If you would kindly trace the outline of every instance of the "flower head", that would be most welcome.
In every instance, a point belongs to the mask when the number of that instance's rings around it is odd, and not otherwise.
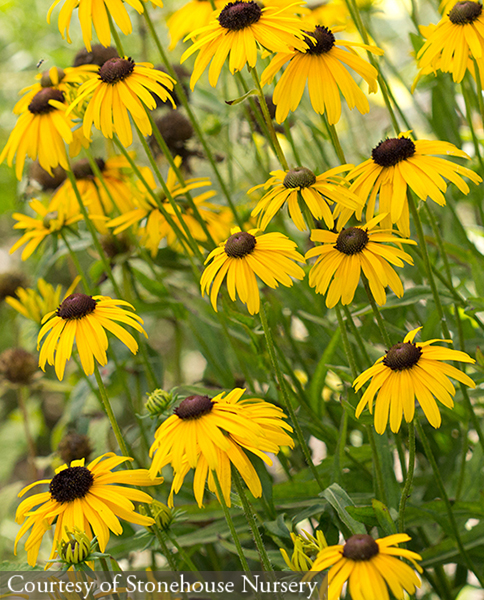
[[[134,310],[130,304],[122,300],[114,300],[105,296],[89,296],[85,294],[77,293],[69,296],[60,304],[57,310],[44,316],[43,325],[38,336],[38,350],[43,337],[48,334],[42,345],[40,352],[39,365],[44,371],[46,362],[50,365],[54,365],[56,374],[59,380],[63,379],[66,363],[71,357],[73,346],[75,341],[83,369],[88,376],[94,372],[94,357],[101,366],[107,365],[107,356],[108,340],[105,329],[120,339],[135,355],[139,347],[134,337],[118,324],[118,322],[128,325],[147,336],[141,325],[143,321],[137,314],[120,307],[126,306]]]
[[[16,166],[15,170],[17,178],[21,179],[26,156],[34,160],[38,158],[39,164],[52,176],[52,169],[59,165],[67,171],[68,165],[65,144],[70,144],[73,139],[71,118],[66,114],[67,107],[64,92],[53,87],[46,87],[36,93],[24,111],[19,117],[0,156],[0,164],[7,157],[7,165],[12,166],[16,154]]]
[[[465,0],[455,4],[430,33],[426,41],[420,49],[417,55],[417,65],[421,70],[430,67],[435,68],[438,60],[438,68],[443,72],[452,72],[453,81],[457,83],[461,82],[469,66],[469,55],[477,61],[484,59],[484,16],[482,12],[482,4],[469,0]]]
[[[201,287],[202,295],[210,293],[210,297],[213,308],[217,312],[217,297],[223,280],[227,275],[227,287],[231,300],[235,302],[237,294],[247,307],[250,314],[258,313],[260,306],[260,298],[256,275],[268,286],[272,288],[278,287],[279,283],[290,288],[293,284],[291,277],[300,280],[304,278],[304,270],[293,261],[304,262],[304,258],[296,249],[297,245],[284,235],[276,232],[259,235],[259,230],[255,229],[245,232],[236,227],[231,230],[232,235],[217,248],[210,253],[204,264],[210,263],[205,269],[201,278]]]
[[[97,535],[100,551],[104,552],[110,536],[110,531],[119,536],[123,530],[119,518],[138,525],[149,526],[155,522],[152,518],[138,514],[135,510],[133,502],[152,503],[152,498],[146,493],[123,485],[144,486],[162,483],[162,478],[151,479],[146,469],[123,470],[112,472],[115,467],[132,458],[107,453],[97,458],[85,467],[84,459],[73,461],[58,468],[53,478],[39,481],[28,486],[19,493],[20,498],[33,487],[40,484],[49,484],[49,491],[30,496],[21,502],[16,513],[16,523],[23,524],[17,535],[15,541],[15,555],[19,541],[30,528],[30,534],[25,544],[28,555],[28,562],[32,567],[36,564],[39,551],[44,534],[51,529],[55,520],[51,559],[55,556],[59,544],[62,540],[68,543],[70,539],[69,530],[76,528],[86,534],[90,540]]]
[[[169,99],[175,108],[172,98],[166,88],[173,89],[174,81],[168,74],[153,68],[152,63],[135,63],[130,57],[108,59],[97,71],[97,76],[93,76],[79,88],[77,98],[69,107],[70,112],[85,99],[89,99],[83,120],[83,131],[86,138],[90,138],[92,124],[108,138],[112,138],[115,132],[124,147],[128,147],[132,142],[132,132],[129,114],[144,136],[152,134],[152,127],[146,109],[152,110],[156,108],[156,102],[153,94],[157,95],[163,103]]]
[[[21,213],[15,213],[11,216],[18,221],[13,227],[16,229],[23,229],[25,231],[21,238],[11,247],[10,253],[14,252],[23,245],[26,244],[21,256],[22,260],[27,260],[37,248],[43,240],[51,236],[56,238],[61,234],[62,230],[79,221],[83,218],[76,206],[77,203],[72,203],[56,206],[51,199],[47,206],[35,198],[29,203],[32,210],[36,213],[35,218]]]
[[[230,53],[229,68],[231,73],[240,72],[247,63],[251,67],[256,66],[258,44],[268,50],[278,52],[287,52],[292,46],[302,50],[307,47],[303,40],[304,35],[300,28],[300,20],[293,15],[291,7],[272,6],[261,8],[258,3],[252,0],[236,0],[224,4],[222,9],[212,14],[214,18],[206,26],[197,29],[186,37],[190,39],[197,38],[192,46],[182,55],[181,63],[200,49],[196,60],[190,84],[192,90],[210,62],[209,75],[209,82],[212,87],[216,86],[222,67]]]
[[[361,274],[361,269],[368,280],[373,295],[379,306],[386,303],[385,287],[389,286],[399,298],[403,295],[403,286],[391,264],[401,267],[406,263],[413,264],[412,257],[400,249],[386,244],[392,243],[398,245],[402,243],[415,244],[414,240],[409,240],[394,236],[392,230],[384,230],[376,226],[386,215],[379,215],[364,225],[347,228],[338,233],[320,230],[312,230],[311,240],[322,243],[307,252],[305,258],[319,256],[309,275],[309,285],[315,287],[317,293],[324,294],[328,291],[326,301],[327,308],[332,308],[340,301],[344,306],[352,302]]]
[[[302,534],[298,535],[291,532],[291,537],[294,547],[291,559],[286,550],[281,548],[280,551],[288,567],[293,571],[301,572],[310,570],[314,562],[316,555],[323,549],[327,547],[327,543],[323,533],[320,529],[316,531],[316,538],[303,529]]]
[[[404,599],[404,591],[414,595],[416,587],[420,587],[421,583],[419,578],[413,569],[398,557],[402,557],[410,561],[418,571],[422,573],[422,569],[415,560],[422,560],[419,554],[409,550],[392,546],[412,539],[406,534],[396,534],[375,540],[369,534],[358,534],[350,537],[344,544],[331,546],[323,549],[318,555],[310,571],[321,571],[330,568],[328,575],[328,600],[339,600],[343,585],[347,580],[349,592],[353,599],[366,600],[389,600],[388,587],[395,597]]]
[[[334,33],[339,29],[317,26],[314,30],[306,33],[310,37],[305,38],[308,48],[295,48],[278,53],[263,73],[261,79],[262,84],[270,83],[286,62],[290,61],[275,88],[272,101],[277,105],[276,118],[277,122],[283,122],[290,111],[295,111],[301,100],[307,81],[311,104],[318,114],[326,114],[330,125],[339,122],[341,114],[340,91],[351,109],[357,108],[362,115],[370,111],[367,98],[348,72],[347,67],[351,68],[368,83],[369,91],[373,93],[377,92],[377,70],[351,50],[356,46],[378,55],[384,54],[380,48],[347,41],[336,40]],[[350,49],[347,51],[337,46]]]
[[[150,451],[150,456],[154,455],[150,473],[153,477],[167,464],[171,464],[175,473],[169,505],[173,504],[173,492],[177,494],[189,469],[195,469],[194,482],[194,493],[198,504],[202,507],[205,484],[208,478],[209,490],[216,492],[214,473],[218,477],[226,503],[230,506],[231,462],[238,471],[255,497],[260,497],[262,490],[260,480],[246,453],[248,451],[258,456],[268,464],[273,464],[265,452],[278,453],[281,445],[293,446],[292,438],[285,432],[293,430],[283,419],[284,415],[281,409],[258,398],[241,399],[246,390],[237,388],[227,394],[223,392],[212,398],[200,395],[190,396],[183,400],[174,412],[156,431],[155,440]]]
[[[349,191],[345,185],[346,181],[338,175],[351,169],[353,165],[343,165],[316,176],[310,169],[303,167],[296,167],[288,171],[279,170],[271,172],[272,177],[264,184],[249,189],[248,194],[262,187],[266,190],[270,188],[259,202],[252,212],[253,217],[259,216],[258,225],[264,231],[268,224],[286,202],[291,218],[298,229],[302,231],[307,229],[299,203],[303,203],[307,207],[314,218],[319,220],[323,219],[327,227],[331,229],[335,226],[333,215],[329,207],[334,203],[339,204],[351,211],[361,211],[362,205],[360,198]]]
[[[372,151],[372,157],[349,172],[347,177],[354,180],[350,189],[365,201],[369,197],[366,218],[371,220],[375,213],[376,198],[379,193],[379,213],[387,213],[387,217],[381,222],[383,227],[390,228],[395,222],[399,230],[405,237],[409,237],[410,233],[407,193],[407,185],[419,199],[425,200],[429,197],[441,206],[446,204],[444,193],[448,187],[445,178],[454,183],[463,194],[468,194],[470,190],[462,175],[477,184],[482,181],[481,177],[469,169],[433,155],[440,154],[470,159],[467,154],[449,142],[421,140],[413,141],[407,133],[402,133],[396,138],[388,138],[380,142]],[[349,219],[349,213],[343,211]]]
[[[373,414],[373,400],[376,394],[374,422],[376,431],[383,435],[390,417],[390,427],[393,432],[399,431],[403,414],[407,423],[414,419],[415,398],[419,403],[430,424],[436,429],[441,423],[441,417],[435,398],[449,409],[453,407],[453,397],[456,391],[449,378],[452,378],[474,389],[475,384],[471,378],[462,371],[442,361],[447,360],[474,363],[474,359],[464,352],[433,345],[437,341],[448,342],[452,341],[435,339],[420,343],[413,343],[414,338],[421,327],[409,332],[402,341],[392,347],[368,369],[356,378],[353,384],[357,392],[367,381],[372,380],[357,406],[356,417],[360,416],[366,405]]]

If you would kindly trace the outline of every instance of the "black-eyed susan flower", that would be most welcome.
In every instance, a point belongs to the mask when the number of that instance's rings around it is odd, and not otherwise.
[[[417,244],[413,241],[395,236],[391,230],[386,230],[376,227],[386,215],[379,215],[364,225],[347,228],[338,233],[313,229],[310,240],[322,243],[307,251],[305,258],[319,257],[309,273],[309,285],[315,288],[317,293],[326,294],[326,306],[331,309],[340,301],[344,306],[352,302],[362,271],[368,280],[372,294],[379,305],[385,304],[386,300],[385,288],[389,286],[399,298],[404,295],[403,284],[391,265],[403,267],[404,263],[413,264],[413,258],[398,247],[387,245],[392,243],[398,245],[402,243]]]
[[[200,77],[210,63],[209,74],[209,82],[212,87],[216,86],[222,67],[230,53],[229,68],[231,73],[240,72],[247,63],[251,67],[256,66],[259,45],[268,50],[276,52],[286,52],[293,47],[303,50],[307,47],[303,40],[304,35],[300,28],[300,20],[294,16],[292,8],[287,6],[281,7],[274,6],[262,8],[255,1],[236,0],[225,4],[221,10],[214,13],[214,17],[209,24],[192,32],[186,39],[195,39],[194,44],[182,55],[181,63],[199,50],[191,77],[190,85],[192,90]]]
[[[131,20],[124,4],[128,4],[140,14],[144,11],[143,3],[138,0],[65,0],[58,17],[58,28],[63,38],[70,44],[69,29],[73,12],[77,8],[84,43],[87,50],[91,52],[92,30],[93,25],[100,42],[104,47],[110,46],[111,36],[109,15],[125,35],[129,35],[132,31]],[[54,9],[62,0],[55,0],[47,13],[47,22],[50,23],[51,15]],[[163,6],[162,0],[150,0],[155,6]]]
[[[296,167],[288,171],[277,170],[271,173],[272,177],[264,184],[253,187],[248,191],[248,195],[254,191],[263,187],[267,191],[252,212],[253,217],[258,217],[258,226],[264,231],[272,219],[286,202],[290,216],[297,228],[302,231],[306,230],[308,226],[305,222],[301,210],[300,203],[304,204],[315,219],[323,219],[327,227],[332,229],[334,225],[334,218],[329,206],[335,203],[353,212],[361,212],[363,204],[360,198],[348,190],[346,181],[340,174],[350,170],[353,165],[343,165],[316,176],[310,169],[303,167]]]
[[[94,372],[94,358],[102,366],[107,365],[107,357],[106,352],[108,345],[107,331],[113,334],[125,344],[134,355],[138,351],[138,345],[133,336],[124,329],[118,322],[128,325],[147,336],[141,325],[143,321],[137,314],[120,307],[125,306],[133,308],[127,301],[117,300],[104,296],[89,296],[85,294],[77,293],[66,297],[56,311],[46,314],[43,319],[43,325],[38,336],[38,349],[43,338],[47,335],[40,350],[39,365],[44,371],[46,363],[55,366],[55,371],[59,381],[63,379],[66,363],[70,360],[75,340],[83,369],[88,376]]]
[[[124,485],[145,486],[161,483],[163,478],[152,479],[146,469],[123,470],[112,472],[115,467],[132,458],[107,453],[97,458],[85,467],[84,459],[73,461],[58,468],[54,477],[36,482],[26,487],[19,494],[19,498],[38,484],[49,484],[49,491],[33,495],[22,501],[16,512],[16,523],[23,524],[17,535],[15,541],[15,554],[20,539],[31,528],[30,534],[25,544],[30,565],[35,566],[44,534],[51,529],[55,520],[51,559],[55,555],[60,540],[69,541],[68,532],[76,529],[86,533],[90,540],[96,535],[101,552],[105,551],[111,531],[116,535],[122,534],[123,528],[118,518],[147,527],[155,523],[152,518],[138,514],[135,510],[134,501],[151,504],[152,498],[147,493]]]
[[[38,158],[39,164],[51,175],[52,169],[59,165],[66,170],[68,169],[67,157],[65,144],[71,144],[73,137],[71,129],[73,125],[71,119],[67,114],[64,92],[51,87],[47,87],[36,93],[30,102],[27,109],[20,115],[14,128],[0,156],[0,163],[7,158],[7,165],[12,166],[16,154],[16,166],[15,170],[17,178],[21,179],[26,156],[34,160]]]
[[[94,65],[85,65],[77,67],[68,67],[63,69],[53,66],[48,70],[36,75],[37,82],[22,89],[18,94],[23,96],[17,103],[13,110],[14,114],[20,114],[25,111],[35,95],[43,89],[48,88],[58,89],[68,96],[77,87],[85,81],[96,68]]]
[[[377,70],[351,50],[356,46],[378,55],[384,54],[380,48],[347,41],[337,40],[334,35],[338,28],[331,29],[318,25],[312,32],[306,32],[307,48],[292,48],[277,54],[262,74],[261,81],[262,85],[270,83],[286,62],[290,61],[275,87],[272,101],[277,106],[275,118],[279,122],[283,122],[290,111],[295,111],[300,102],[307,82],[310,99],[314,110],[319,114],[326,114],[330,124],[338,123],[341,115],[341,107],[340,92],[351,110],[356,107],[361,114],[369,112],[368,100],[348,71],[348,66],[367,82],[370,94],[377,92]]]
[[[59,306],[62,292],[62,287],[60,284],[55,287],[51,284],[47,283],[43,278],[37,279],[37,289],[21,287],[16,288],[15,292],[15,296],[7,296],[4,301],[26,318],[34,321],[40,324],[45,314],[53,311]],[[72,293],[80,281],[80,277],[77,276],[63,297],[66,297]]]
[[[396,344],[391,348],[368,369],[356,378],[353,384],[357,392],[367,381],[372,380],[357,406],[356,417],[360,416],[366,405],[373,414],[373,399],[377,393],[374,410],[374,418],[375,430],[381,435],[385,430],[389,418],[392,432],[399,432],[403,413],[406,422],[411,422],[414,417],[416,398],[430,424],[436,429],[441,425],[441,418],[436,399],[448,408],[452,408],[455,388],[448,378],[452,378],[474,389],[475,384],[471,378],[462,371],[442,361],[447,360],[474,363],[474,359],[464,352],[432,345],[436,341],[448,342],[452,341],[435,339],[415,344],[414,339],[421,326],[411,331],[405,336],[404,341]]]
[[[478,61],[484,57],[484,17],[482,13],[482,3],[466,0],[462,2],[457,2],[429,34],[427,39],[417,54],[417,65],[420,70],[431,66],[436,68],[436,59],[440,59],[438,67],[442,72],[451,72],[454,82],[458,83],[462,81],[469,64],[469,55]]]
[[[26,244],[21,256],[22,260],[28,259],[41,243],[48,237],[58,237],[64,228],[74,224],[83,218],[75,204],[71,203],[60,206],[52,207],[52,200],[46,205],[35,198],[28,204],[37,216],[33,217],[20,213],[13,213],[13,218],[17,220],[13,228],[26,230],[21,238],[11,247],[10,253],[14,252],[23,245]]]
[[[190,0],[172,14],[168,19],[166,23],[170,36],[170,42],[169,49],[173,50],[181,39],[196,29],[207,26],[211,20],[214,9],[210,0]],[[215,5],[218,10],[224,4],[223,0],[216,0]]]
[[[210,253],[205,262],[206,266],[201,278],[201,287],[202,295],[210,293],[210,298],[213,308],[217,312],[217,297],[223,280],[227,277],[227,287],[230,298],[234,302],[238,294],[241,301],[246,304],[250,314],[258,313],[260,308],[260,297],[256,275],[268,286],[272,288],[278,287],[279,283],[287,287],[293,287],[293,278],[300,280],[304,278],[304,271],[295,261],[304,262],[304,258],[296,249],[296,244],[283,234],[276,232],[261,234],[256,228],[245,233],[236,227],[231,230],[232,234],[229,238]]]
[[[379,212],[388,214],[382,222],[382,227],[391,228],[392,224],[396,224],[400,232],[406,237],[410,235],[409,212],[407,193],[408,186],[418,198],[425,200],[429,197],[438,204],[442,206],[446,204],[445,195],[447,185],[444,178],[454,183],[463,194],[468,194],[470,189],[461,176],[465,176],[477,185],[482,181],[481,177],[471,170],[433,155],[439,154],[470,159],[467,154],[450,143],[442,141],[418,140],[413,142],[408,133],[399,133],[398,138],[388,138],[380,142],[372,151],[372,157],[349,172],[346,178],[355,180],[349,188],[364,201],[369,197],[366,213],[366,219],[372,219],[375,213],[376,198],[379,193]]]
[[[417,571],[422,572],[421,568],[416,561],[421,560],[421,556],[414,552],[406,549],[395,547],[396,544],[406,542],[412,539],[406,534],[396,534],[375,540],[368,534],[358,534],[350,537],[344,544],[329,546],[321,551],[312,566],[311,571],[320,571],[330,568],[328,575],[328,600],[339,600],[344,583],[348,581],[348,590],[353,600],[389,600],[389,589],[396,598],[403,599],[405,591],[412,595],[421,584],[420,579],[412,568],[399,558],[404,558],[411,562]]]
[[[266,452],[278,453],[281,446],[293,446],[292,438],[287,434],[293,430],[284,420],[285,415],[281,409],[259,398],[241,398],[246,390],[237,388],[227,394],[223,392],[213,398],[198,395],[185,398],[166,421],[158,428],[150,453],[153,459],[149,474],[154,478],[164,465],[171,464],[175,475],[168,505],[173,506],[173,492],[177,494],[189,469],[195,469],[193,488],[197,503],[202,506],[205,487],[207,480],[210,491],[216,491],[214,471],[218,477],[225,501],[230,507],[231,464],[236,468],[255,497],[260,497],[262,492],[260,480],[246,453],[248,451],[258,456],[268,464],[272,463]]]
[[[124,213],[132,208],[133,187],[129,176],[130,166],[128,160],[123,156],[113,156],[106,160],[100,158],[96,159],[96,163],[102,176],[102,180],[96,175],[87,159],[81,159],[72,165],[72,172],[76,180],[77,189],[97,229],[102,233],[107,233],[107,227],[103,216],[111,214],[114,208],[113,201],[119,212]],[[52,210],[58,210],[59,207],[71,204],[77,205],[77,197],[70,180],[66,180],[58,189],[52,198],[51,205]]]
[[[167,89],[172,90],[175,82],[168,74],[153,68],[152,63],[136,63],[130,58],[114,58],[107,61],[98,70],[96,76],[92,77],[79,88],[77,98],[69,107],[69,112],[86,99],[89,99],[83,120],[83,131],[86,138],[90,138],[92,124],[108,138],[112,138],[115,133],[124,147],[129,146],[132,142],[132,131],[129,116],[131,116],[143,135],[147,136],[152,133],[152,128],[146,109],[152,110],[156,108],[156,102],[153,94],[159,97],[162,102],[169,100],[175,108],[173,101]]]

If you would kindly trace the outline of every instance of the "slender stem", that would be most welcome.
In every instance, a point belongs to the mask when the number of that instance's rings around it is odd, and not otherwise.
[[[367,365],[372,363],[367,351],[364,341],[359,331],[354,322],[353,316],[351,312],[347,306],[343,306],[343,311],[345,315],[346,319],[346,323],[348,324],[351,331],[358,345],[359,350]],[[355,357],[356,360],[359,357]],[[358,371],[361,369],[357,369]]]
[[[250,70],[254,82],[259,92],[259,100],[263,115],[273,144],[279,161],[284,170],[288,170],[289,166],[283,152],[282,147],[281,147],[275,130],[273,121],[272,121],[259,78],[256,67],[254,65]]]
[[[64,232],[60,229],[60,235],[66,246],[68,250],[73,263],[81,279],[86,294],[90,294],[90,286],[85,275],[84,271],[81,266],[77,256],[70,245]]]
[[[403,533],[405,530],[405,513],[406,503],[412,486],[415,466],[415,429],[414,422],[412,421],[408,423],[408,429],[409,439],[408,443],[409,453],[409,462],[404,487],[402,491],[399,507],[398,527],[399,531]]]
[[[216,470],[212,471],[217,491],[218,498],[222,507],[227,524],[231,533],[232,539],[236,547],[237,551],[242,567],[245,572],[249,572],[249,566],[244,554],[242,546],[234,525],[231,515],[226,503]]]
[[[362,278],[365,289],[376,320],[381,334],[384,342],[387,346],[387,350],[391,348],[392,344],[383,319],[370,288],[367,278],[363,274]]]
[[[160,545],[162,552],[166,559],[172,571],[179,571],[178,566],[175,557],[171,551],[168,547],[166,542],[164,538],[164,533],[154,524],[149,529],[154,532],[157,539]]]
[[[174,545],[177,550],[177,552],[183,560],[189,569],[193,572],[199,572],[196,566],[186,551],[183,547],[179,545],[175,538],[171,536],[165,531],[165,534],[169,541]]]
[[[37,469],[35,463],[35,459],[37,455],[35,442],[31,432],[28,413],[25,402],[25,388],[21,385],[17,391],[17,399],[20,410],[21,413],[28,450],[28,462],[33,482],[38,479]]]
[[[274,571],[274,570],[262,540],[258,526],[255,519],[253,509],[246,495],[246,492],[240,476],[236,468],[232,468],[232,474],[238,494],[242,504],[245,516],[253,535],[254,540],[261,562],[264,571]]]
[[[107,12],[108,16],[111,34],[112,34],[119,56],[123,58],[125,55],[123,47],[118,33],[113,22],[109,9]]]
[[[276,355],[275,346],[271,331],[268,325],[267,317],[264,309],[263,302],[261,302],[260,311],[260,318],[262,326],[266,339],[267,346],[271,362],[276,374],[276,378],[284,401],[285,406],[294,428],[297,438],[306,461],[311,471],[321,490],[324,491],[325,487],[312,460],[311,452],[306,442],[305,438],[289,397],[286,386],[286,382],[280,368]]]
[[[345,155],[338,136],[335,126],[330,124],[325,113],[322,116],[322,120],[326,128],[332,144],[336,154],[341,164],[345,164],[346,160]]]
[[[462,542],[450,501],[449,500],[439,468],[431,449],[430,444],[419,420],[416,418],[416,425],[419,437],[422,443],[427,458],[430,464],[441,496],[445,505],[452,530],[461,555],[466,565],[476,576],[480,583],[484,588],[484,578],[479,574]]]

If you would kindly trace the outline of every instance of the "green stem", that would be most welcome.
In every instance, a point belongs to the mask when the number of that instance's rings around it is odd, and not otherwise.
[[[125,55],[124,50],[118,33],[113,22],[109,9],[107,12],[109,21],[110,29],[113,38],[118,52],[118,54],[122,59]]]
[[[86,294],[90,294],[90,286],[85,275],[84,271],[81,266],[77,256],[70,245],[64,232],[60,229],[60,235],[65,245],[68,250],[69,254],[80,277]]]
[[[482,587],[484,587],[484,578],[479,574],[462,542],[450,501],[449,500],[440,471],[433,454],[427,437],[418,419],[416,419],[416,427],[427,458],[431,466],[441,497],[444,502],[453,534],[462,558],[469,570],[473,572]]]
[[[399,507],[398,527],[399,531],[403,533],[405,530],[405,513],[406,503],[412,486],[415,466],[415,429],[414,422],[412,421],[408,423],[408,429],[409,439],[408,443],[409,453],[409,462],[404,487],[402,491]]]
[[[285,407],[288,413],[294,428],[297,438],[306,461],[311,471],[321,490],[324,491],[325,487],[312,460],[311,453],[306,441],[293,407],[286,386],[286,382],[280,368],[276,355],[275,346],[271,331],[269,327],[263,303],[261,301],[260,310],[260,318],[266,341],[271,363],[275,371],[277,380],[284,402]]]
[[[345,155],[338,136],[335,126],[330,124],[328,121],[326,114],[322,114],[322,120],[326,128],[332,144],[336,154],[341,164],[346,164],[346,160]]]
[[[242,504],[245,516],[253,535],[254,540],[260,559],[264,571],[274,571],[271,562],[264,546],[260,532],[254,516],[254,512],[252,506],[247,498],[244,486],[240,476],[236,468],[232,468],[232,474],[238,494]]]
[[[35,463],[35,459],[37,455],[35,442],[31,432],[29,421],[29,415],[26,406],[25,399],[26,395],[24,386],[20,386],[17,391],[17,399],[22,418],[28,451],[28,463],[31,474],[32,481],[36,481],[38,477],[37,469]]]
[[[149,529],[154,533],[160,545],[162,552],[166,559],[172,571],[179,571],[178,566],[175,557],[171,551],[168,547],[164,538],[164,533],[154,524]]]
[[[242,546],[234,525],[231,515],[226,503],[216,470],[212,471],[217,492],[218,498],[222,507],[226,521],[228,526],[240,560],[242,568],[245,572],[249,572],[249,566],[244,554]]]
[[[363,274],[362,278],[365,289],[376,320],[383,340],[386,345],[387,349],[391,348],[392,344],[388,333],[383,319],[370,288],[367,278]]]

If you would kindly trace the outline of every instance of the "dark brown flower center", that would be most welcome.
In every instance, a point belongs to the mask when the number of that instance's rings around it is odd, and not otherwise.
[[[241,258],[251,253],[254,249],[256,245],[256,237],[246,232],[237,232],[229,237],[225,244],[224,248],[227,255],[234,258]]]
[[[335,38],[332,32],[329,28],[322,26],[316,26],[315,30],[311,32],[306,31],[307,34],[316,40],[316,43],[306,36],[304,40],[309,47],[306,53],[312,55],[320,55],[329,52],[333,47],[335,43]]]
[[[193,395],[195,396],[190,396],[183,400],[178,407],[174,409],[174,413],[182,420],[191,420],[198,419],[204,415],[210,413],[215,403],[207,396]]]
[[[92,452],[90,441],[87,435],[81,434],[74,431],[70,431],[61,440],[58,447],[58,452],[63,462],[69,464],[74,460],[78,460],[84,458],[87,462]]]
[[[370,535],[364,534],[358,534],[350,537],[346,542],[343,549],[343,556],[348,559],[355,561],[366,561],[370,560],[379,553],[379,547],[375,540]]]
[[[71,320],[83,318],[94,311],[96,307],[96,302],[92,297],[85,294],[78,293],[76,294],[72,294],[63,301],[57,310],[56,315],[66,320]]]
[[[0,372],[10,383],[28,385],[31,383],[32,377],[38,369],[38,361],[34,355],[22,348],[9,348],[0,354]]]
[[[448,14],[450,21],[456,25],[465,25],[470,24],[476,20],[482,14],[482,5],[476,2],[468,1],[458,2]]]
[[[383,360],[384,365],[395,371],[400,371],[412,368],[416,364],[417,364],[422,352],[421,348],[410,342],[400,342],[393,346],[387,352]]]
[[[237,0],[234,2],[229,2],[223,9],[219,15],[218,19],[219,23],[223,28],[235,31],[243,29],[259,21],[262,15],[262,10],[256,2],[252,1],[246,2],[241,0]]]
[[[101,67],[107,60],[118,57],[117,50],[112,46],[105,47],[100,44],[93,44],[90,52],[89,53],[85,47],[78,51],[75,57],[73,65],[75,67],[87,64],[97,65]]]
[[[316,177],[313,172],[309,169],[304,167],[296,167],[293,169],[289,170],[284,179],[283,183],[286,188],[296,188],[300,187],[304,188],[313,185],[316,181]]]
[[[369,237],[367,231],[358,227],[352,227],[347,229],[343,229],[339,234],[336,243],[335,248],[339,251],[347,255],[353,255],[362,252],[369,242]]]
[[[51,481],[49,487],[49,491],[53,499],[60,503],[70,502],[76,499],[85,497],[94,483],[94,476],[88,468],[79,466],[77,467],[69,467],[56,474]]]
[[[375,163],[383,167],[388,167],[393,166],[400,162],[409,158],[414,155],[416,150],[414,142],[410,138],[401,137],[399,138],[388,138],[380,142],[372,151],[372,157]]]
[[[89,162],[88,159],[82,159],[73,164],[72,171],[76,179],[76,180],[89,179],[93,178],[95,175]],[[103,172],[105,168],[105,161],[98,157],[95,161],[100,171]]]
[[[136,63],[130,58],[125,59],[123,58],[113,58],[108,60],[107,60],[99,70],[99,78],[105,83],[114,84],[127,78],[133,71]]]
[[[56,83],[53,82],[50,77],[49,70],[43,72],[42,75],[40,82],[41,87],[44,88],[51,87],[62,81],[65,76],[65,72],[63,69],[59,68],[56,67],[58,76],[58,82]]]
[[[50,87],[46,87],[38,92],[33,98],[28,106],[28,110],[33,114],[45,114],[58,109],[48,103],[51,99],[59,102],[64,102],[64,93],[57,89]]]

